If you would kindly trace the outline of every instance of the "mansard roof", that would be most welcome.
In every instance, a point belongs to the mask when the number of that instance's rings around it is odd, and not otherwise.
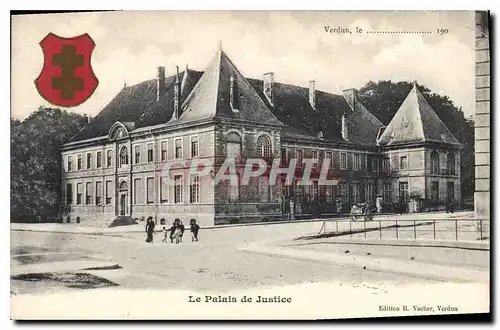
[[[459,145],[459,143],[426,100],[415,84],[412,89],[376,143],[382,146],[386,146],[426,142],[435,142],[449,144]]]
[[[173,93],[174,89],[175,75],[173,75],[165,78],[166,90],[162,97],[157,102],[157,79],[148,80],[132,86],[124,86],[120,92],[101,110],[97,116],[92,119],[90,123],[83,127],[76,135],[71,138],[69,142],[73,142],[85,140],[97,137],[106,136],[114,123],[119,122],[126,122],[133,123],[134,129],[166,123],[171,118],[173,111]],[[187,95],[193,89],[194,85],[199,79],[202,74],[202,72],[187,69],[179,75],[184,80],[187,71],[185,84],[182,95]]]
[[[172,122],[179,123],[211,118],[225,118],[280,126],[284,125],[273,114],[262,99],[223,51],[220,48],[191,92],[182,104],[182,113],[177,120],[172,120]],[[235,80],[239,97],[238,104],[238,108],[234,112],[230,103],[230,79],[232,76]]]

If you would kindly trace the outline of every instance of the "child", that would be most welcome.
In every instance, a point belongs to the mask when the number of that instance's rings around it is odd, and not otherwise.
[[[167,234],[169,230],[164,226],[163,227],[164,239],[163,237],[162,242],[167,243],[167,239],[168,235]]]
[[[201,227],[197,224],[195,219],[191,219],[190,222],[190,228],[192,239],[192,241],[198,241],[198,232],[200,228]]]

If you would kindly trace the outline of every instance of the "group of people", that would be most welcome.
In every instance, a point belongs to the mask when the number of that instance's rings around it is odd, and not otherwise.
[[[184,224],[177,217],[174,222],[170,228],[164,226],[163,229],[164,236],[162,242],[167,243],[169,239],[171,243],[178,243],[182,242],[183,235],[185,230]],[[146,242],[151,243],[153,242],[153,239],[155,224],[152,217],[147,219],[146,227],[146,231],[147,235]],[[198,234],[200,227],[197,223],[195,219],[190,219],[190,229],[192,241],[198,241]]]

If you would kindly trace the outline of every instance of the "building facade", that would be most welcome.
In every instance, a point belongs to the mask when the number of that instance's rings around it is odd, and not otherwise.
[[[306,88],[274,82],[274,73],[264,73],[262,80],[245,78],[223,51],[219,50],[203,73],[188,69],[167,77],[163,67],[158,68],[157,78],[132,86],[124,87],[112,101],[62,148],[62,186],[64,198],[62,212],[65,222],[84,222],[88,224],[108,224],[119,215],[141,220],[152,216],[157,222],[179,218],[185,222],[194,217],[202,226],[241,221],[264,221],[282,217],[284,213],[303,214],[348,212],[354,203],[374,203],[379,196],[388,212],[393,204],[402,202],[415,212],[431,206],[440,207],[452,199],[460,203],[460,145],[415,86],[387,128],[359,101],[355,90],[345,90],[342,96],[316,90],[314,80]],[[280,175],[275,181],[270,170],[273,164],[291,171],[293,179],[287,182]],[[253,168],[247,161],[258,158],[265,167],[259,175],[245,177]],[[311,177],[305,186],[299,182],[311,159]],[[321,184],[321,169],[332,184]],[[223,175],[228,171],[233,173],[234,180]]]

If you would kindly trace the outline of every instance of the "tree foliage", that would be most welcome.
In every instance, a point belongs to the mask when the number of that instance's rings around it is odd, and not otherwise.
[[[438,95],[425,86],[417,84],[418,88],[440,118],[446,125],[450,131],[462,145],[461,156],[461,182],[462,196],[465,198],[472,197],[474,192],[474,122],[471,116],[466,118],[461,108],[457,108],[447,96]],[[359,91],[359,97],[361,101],[384,125],[388,125],[390,121],[412,88],[413,82],[395,82],[388,80],[375,82],[371,81],[366,84]]]
[[[60,146],[65,143],[83,127],[88,121],[87,116],[52,108],[40,107],[23,121],[11,119],[11,220],[27,220],[39,215],[45,218],[57,215],[58,210],[61,199],[61,177],[62,165],[61,154],[59,150]]]

